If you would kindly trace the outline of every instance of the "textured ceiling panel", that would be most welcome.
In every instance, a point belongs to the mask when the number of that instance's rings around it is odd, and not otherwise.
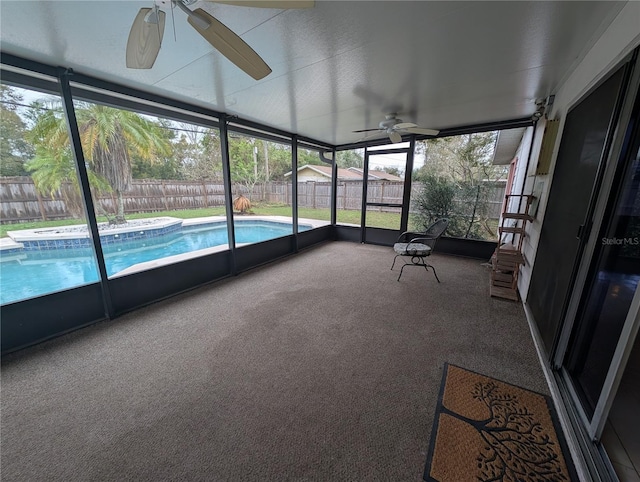
[[[221,55],[187,24],[185,14],[175,8],[175,41],[172,13],[168,11],[163,45],[152,70],[132,70],[125,68],[125,49],[130,26],[139,8],[152,6],[152,2],[108,1],[0,1],[2,51],[51,64],[73,67],[76,71],[193,103],[334,144],[352,143],[360,137],[353,130],[376,127],[386,113],[397,112],[405,120],[427,127],[442,128],[529,116],[535,109],[535,100],[553,93],[619,11],[625,2],[477,2],[317,1],[314,9],[280,10],[231,6],[199,1],[190,8],[203,8],[247,41],[271,67],[272,74],[256,82]]]

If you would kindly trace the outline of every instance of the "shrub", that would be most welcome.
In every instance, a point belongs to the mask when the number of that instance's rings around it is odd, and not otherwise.
[[[480,239],[486,239],[486,229],[482,222],[486,209],[486,199],[481,186],[468,183],[457,183],[444,177],[429,175],[420,179],[422,186],[412,198],[412,216],[416,225],[426,228],[438,219],[445,217],[449,219],[449,225],[447,231],[447,236]]]

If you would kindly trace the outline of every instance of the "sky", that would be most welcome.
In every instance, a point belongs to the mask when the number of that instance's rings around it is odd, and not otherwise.
[[[406,172],[406,154],[375,154],[375,149],[407,148],[409,147],[409,142],[379,146],[369,149],[369,169],[374,170],[383,170],[386,168],[397,168],[402,172]],[[414,170],[424,166],[424,157],[421,153],[414,156]]]

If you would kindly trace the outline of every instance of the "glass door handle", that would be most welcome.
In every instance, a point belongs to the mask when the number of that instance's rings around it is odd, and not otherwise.
[[[589,236],[592,224],[593,223],[589,222],[588,223],[580,225],[577,232],[576,236],[578,240],[585,241],[588,237]]]

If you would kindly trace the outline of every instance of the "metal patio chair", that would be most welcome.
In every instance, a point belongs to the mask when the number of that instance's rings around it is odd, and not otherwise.
[[[399,275],[397,281],[399,281],[406,266],[423,266],[427,272],[430,267],[433,271],[438,283],[440,282],[434,267],[426,262],[426,258],[430,255],[438,239],[443,235],[447,228],[449,223],[448,219],[443,218],[436,221],[423,232],[405,232],[400,235],[394,246],[395,255],[391,269],[392,271],[398,257],[410,258],[409,262],[405,261],[405,263],[402,267]]]

